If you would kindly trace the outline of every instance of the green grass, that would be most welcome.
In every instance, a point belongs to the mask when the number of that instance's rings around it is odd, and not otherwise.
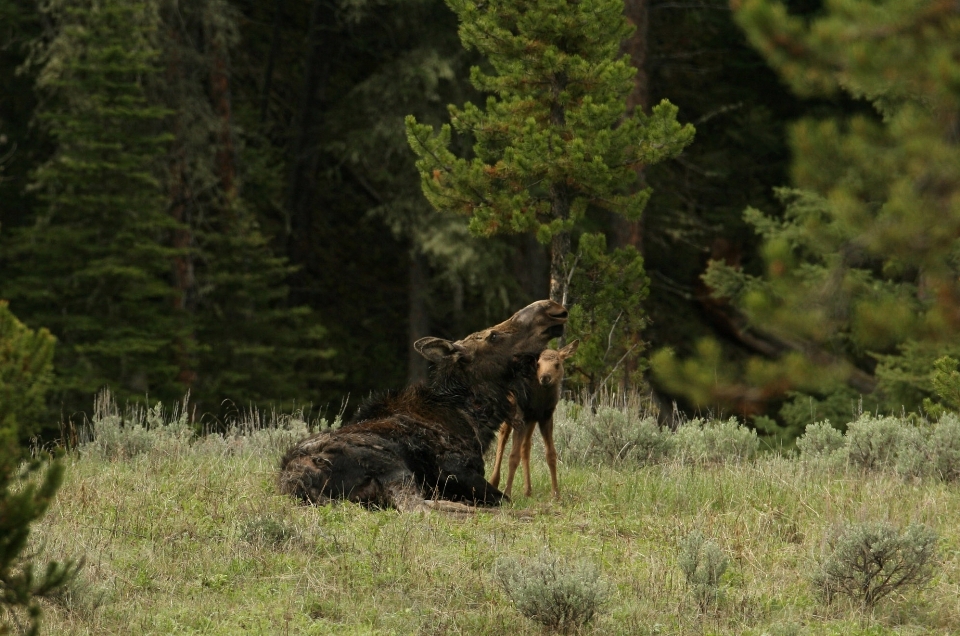
[[[674,461],[645,467],[560,464],[562,500],[549,501],[549,482],[539,447],[534,449],[534,496],[472,516],[371,511],[349,504],[310,508],[278,494],[274,483],[282,443],[255,436],[187,442],[172,437],[133,458],[110,459],[102,452],[75,453],[68,458],[67,478],[53,507],[35,533],[34,544],[51,558],[84,557],[87,563],[69,593],[45,605],[43,631],[52,634],[541,634],[541,628],[516,612],[492,572],[498,557],[534,556],[546,549],[566,559],[596,565],[610,591],[609,600],[585,634],[863,634],[960,634],[960,487],[953,483],[909,481],[887,473],[827,472],[797,460],[766,456],[743,464],[694,466]],[[940,535],[941,567],[931,587],[894,596],[869,611],[844,600],[825,607],[809,581],[830,530],[843,521],[889,520],[899,525],[914,521],[931,525]],[[701,613],[677,564],[681,540],[696,528],[716,542],[730,559],[719,603]]]

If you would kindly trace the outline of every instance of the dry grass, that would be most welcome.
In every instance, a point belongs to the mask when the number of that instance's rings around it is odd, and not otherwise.
[[[73,454],[56,504],[36,532],[34,541],[48,555],[85,557],[87,565],[70,593],[45,607],[45,634],[540,634],[541,628],[515,611],[496,580],[493,566],[501,556],[551,553],[596,567],[609,590],[609,600],[586,632],[598,634],[960,634],[960,487],[953,483],[905,481],[893,474],[826,473],[811,464],[767,455],[738,465],[583,466],[560,462],[562,501],[548,502],[549,483],[543,461],[534,461],[534,496],[477,516],[369,511],[353,505],[306,507],[278,494],[274,485],[280,452],[276,443],[254,431],[249,436],[160,444],[139,455],[114,460],[100,453]],[[868,613],[855,604],[822,605],[809,579],[831,529],[843,521],[925,522],[939,533],[943,562],[930,588],[889,598]],[[678,563],[680,541],[695,529],[716,542],[730,559],[719,603],[703,612],[691,597]]]

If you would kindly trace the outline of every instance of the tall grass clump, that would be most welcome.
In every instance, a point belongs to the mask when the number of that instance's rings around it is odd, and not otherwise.
[[[706,539],[700,530],[694,530],[681,540],[678,564],[685,577],[688,589],[692,597],[702,611],[717,603],[721,597],[720,582],[730,561],[714,541]]]
[[[127,459],[158,449],[168,452],[174,452],[188,446],[195,434],[187,413],[188,397],[170,413],[165,412],[162,404],[158,402],[155,406],[129,405],[122,412],[108,388],[104,389],[95,398],[92,420],[80,434],[80,452],[86,454],[92,454],[106,460],[118,460]]]
[[[901,591],[910,587],[922,587],[933,578],[937,561],[937,534],[932,528],[919,524],[910,524],[902,534],[889,522],[863,522],[840,527],[828,541],[827,550],[813,578],[814,585],[828,603],[838,595],[845,595],[857,600],[866,606],[873,606],[882,598],[895,591]]]
[[[275,412],[265,413],[255,409],[238,413],[215,430],[205,429],[202,435],[197,435],[199,426],[191,423],[188,394],[181,403],[168,410],[159,402],[151,408],[134,403],[121,410],[108,389],[96,395],[92,420],[79,432],[79,453],[110,461],[118,461],[149,453],[176,454],[190,449],[196,452],[211,454],[236,454],[253,447],[261,452],[278,456],[300,439],[309,434],[311,428],[300,411],[289,414]],[[339,415],[332,424],[321,418],[314,423],[314,428],[327,428],[340,426]]]
[[[607,587],[601,579],[598,570],[592,565],[584,562],[568,563],[544,550],[536,561],[529,563],[510,557],[501,558],[495,563],[494,574],[507,596],[521,614],[553,631],[566,634],[580,629],[590,623],[609,597]]]

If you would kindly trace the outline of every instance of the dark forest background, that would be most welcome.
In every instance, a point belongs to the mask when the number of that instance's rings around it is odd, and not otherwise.
[[[48,328],[58,339],[54,379],[48,399],[52,422],[89,412],[95,391],[108,384],[121,399],[177,401],[188,389],[198,414],[220,415],[232,408],[303,405],[336,410],[349,395],[348,411],[369,392],[421,379],[426,370],[410,343],[425,335],[455,338],[497,321],[549,292],[546,248],[529,236],[471,237],[464,219],[439,215],[425,201],[404,130],[404,115],[436,126],[447,121],[447,104],[482,100],[468,84],[469,66],[483,63],[459,44],[456,18],[442,0],[233,0],[88,2],[0,0],[0,296],[29,328]],[[764,269],[759,237],[744,219],[744,209],[756,208],[778,219],[784,208],[774,189],[791,183],[790,124],[802,118],[837,118],[874,111],[843,92],[798,98],[750,44],[725,0],[628,0],[624,11],[637,30],[622,46],[638,70],[631,106],[646,109],[666,98],[679,107],[678,121],[696,126],[696,140],[678,157],[644,170],[643,179],[654,191],[639,226],[626,231],[615,219],[593,221],[613,245],[634,244],[643,255],[650,286],[643,337],[648,353],[670,348],[679,359],[696,354],[705,337],[722,349],[725,361],[783,354],[746,327],[742,313],[714,295],[701,278],[712,258],[757,274]],[[654,392],[661,405],[757,417],[772,429],[784,422],[783,405],[796,398],[791,386],[698,399],[648,372],[641,390]],[[809,17],[821,9],[813,0],[792,0],[789,13]]]

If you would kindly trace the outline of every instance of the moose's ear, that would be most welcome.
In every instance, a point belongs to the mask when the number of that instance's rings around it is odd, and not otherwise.
[[[416,351],[429,361],[436,363],[446,360],[454,361],[468,357],[465,349],[457,343],[434,337],[426,337],[418,340],[413,344]]]
[[[558,353],[562,361],[572,356],[576,351],[578,347],[579,343],[579,339],[576,339],[568,344],[557,352]]]

